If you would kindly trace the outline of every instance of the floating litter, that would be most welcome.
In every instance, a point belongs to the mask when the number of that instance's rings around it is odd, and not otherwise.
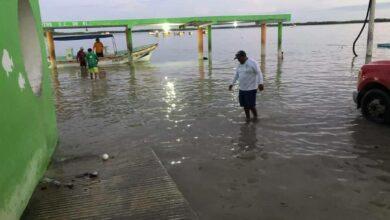
[[[102,160],[107,161],[109,159],[109,155],[105,153],[105,154],[102,155]]]

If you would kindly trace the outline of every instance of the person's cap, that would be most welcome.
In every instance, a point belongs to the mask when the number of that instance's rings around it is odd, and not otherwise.
[[[246,52],[242,50],[241,50],[237,52],[235,56],[235,59],[238,59],[240,57],[246,57]]]
[[[80,47],[80,50],[84,50],[84,48],[82,47]]]

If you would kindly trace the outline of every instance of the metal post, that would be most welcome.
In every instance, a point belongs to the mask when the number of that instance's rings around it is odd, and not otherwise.
[[[46,30],[46,37],[48,45],[49,54],[49,58],[51,65],[52,69],[56,69],[57,67],[56,63],[55,46],[53,35],[53,34],[52,30],[48,30],[47,32]]]
[[[283,24],[284,23],[280,22],[278,24],[278,58],[282,58],[283,56],[282,48],[283,32]]]
[[[203,53],[204,49],[203,42],[203,29],[202,27],[198,27],[198,57],[199,59],[203,59]]]
[[[133,49],[133,44],[132,33],[132,29],[129,27],[127,27],[126,30],[126,39],[128,52],[129,62],[132,62],[133,60],[133,55],[132,57]]]
[[[266,35],[267,27],[266,23],[262,23],[261,26],[261,55],[262,57],[266,56]]]
[[[367,43],[366,56],[366,60],[365,62],[366,64],[371,62],[372,61],[373,47],[374,34],[375,18],[376,4],[376,0],[372,0],[371,3],[370,16],[369,21],[368,32]]]
[[[209,56],[211,55],[212,49],[212,26],[210,25],[207,26],[208,40],[208,48]]]

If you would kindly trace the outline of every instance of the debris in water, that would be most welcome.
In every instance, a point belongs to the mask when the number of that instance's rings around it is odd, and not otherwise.
[[[94,178],[98,177],[98,172],[96,171],[91,172],[93,173],[89,173],[89,177],[92,178]]]
[[[85,172],[87,173],[80,174],[74,177],[78,178],[82,178],[85,177],[94,178],[98,177],[98,172],[96,171],[92,171],[94,172]]]
[[[73,189],[74,188],[74,184],[72,183],[69,183],[65,184],[66,187],[70,189]]]
[[[61,182],[60,181],[45,177],[41,182],[43,183],[50,184],[51,184],[57,187],[58,189],[61,185]],[[42,188],[44,188],[43,186]]]
[[[237,155],[236,154],[236,158],[248,160],[252,160],[257,158],[256,157],[255,152],[251,151],[244,151],[242,152]]]
[[[102,155],[102,159],[103,161],[107,161],[109,159],[109,155],[106,153]]]
[[[285,202],[281,202],[280,205],[283,207],[288,207],[288,206]]]

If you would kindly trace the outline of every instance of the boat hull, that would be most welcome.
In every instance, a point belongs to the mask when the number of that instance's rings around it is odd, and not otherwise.
[[[390,43],[382,43],[384,44],[379,44],[377,45],[379,49],[380,48],[389,48],[390,50]]]

